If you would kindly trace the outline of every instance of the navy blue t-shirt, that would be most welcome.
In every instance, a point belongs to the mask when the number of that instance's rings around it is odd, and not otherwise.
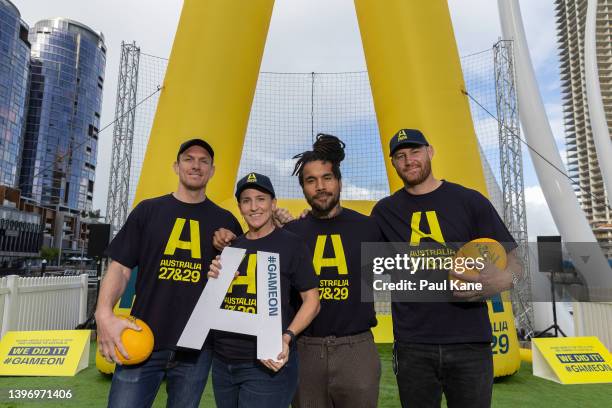
[[[212,245],[213,233],[220,228],[225,228],[241,235],[242,230],[236,218],[228,211],[221,208],[208,199],[200,203],[185,203],[168,194],[163,196],[142,201],[131,212],[126,222],[111,243],[107,251],[108,257],[128,268],[138,267],[138,271],[135,290],[136,295],[131,314],[141,319],[151,327],[154,335],[154,349],[175,348],[179,338],[205,286],[210,263],[219,252]]]
[[[278,261],[280,269],[280,290],[282,322],[283,330],[287,328],[295,316],[297,309],[294,299],[299,297],[299,293],[318,287],[311,260],[312,256],[310,251],[301,238],[291,232],[277,228],[269,234],[259,239],[248,239],[245,234],[237,238],[230,246],[246,249],[246,254],[238,269],[239,275],[232,283],[221,307],[226,309],[249,313],[257,313],[257,288],[256,281],[257,251],[279,253]],[[214,331],[214,351],[216,356],[227,362],[237,362],[252,361],[256,359],[257,341],[256,337],[243,334],[221,331]]]
[[[316,218],[310,214],[304,218],[288,223],[284,228],[293,232],[305,240],[313,254],[313,263],[318,277],[321,306],[321,310],[308,328],[304,331],[304,335],[317,337],[353,335],[367,330],[377,325],[374,302],[361,302],[361,243],[379,242],[383,239],[375,220],[350,209],[344,208],[337,216],[327,219]]]
[[[381,200],[374,206],[372,214],[381,229],[386,242],[416,242],[465,243],[478,238],[492,238],[504,245],[507,251],[514,249],[517,245],[493,206],[481,193],[454,183],[444,181],[435,191],[421,195],[410,194],[403,188],[392,195]],[[436,303],[392,302],[392,311],[394,335],[396,340],[405,342],[439,344],[478,342],[490,342],[493,338],[487,310],[486,302],[440,302]]]

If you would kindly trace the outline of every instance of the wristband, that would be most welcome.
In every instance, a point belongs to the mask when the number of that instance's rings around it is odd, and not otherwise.
[[[296,337],[294,332],[288,329],[286,329],[283,333],[283,335],[287,334],[290,338],[290,344],[294,342],[295,338]]]

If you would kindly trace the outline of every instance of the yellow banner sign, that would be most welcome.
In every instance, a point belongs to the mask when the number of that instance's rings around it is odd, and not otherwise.
[[[597,337],[568,337],[566,338],[537,338],[532,340],[533,346],[533,374],[537,376],[564,384],[608,383],[612,383],[612,356]]]
[[[0,375],[7,376],[72,376],[88,366],[89,358],[90,330],[60,330],[58,331],[33,331],[7,332],[0,343]]]

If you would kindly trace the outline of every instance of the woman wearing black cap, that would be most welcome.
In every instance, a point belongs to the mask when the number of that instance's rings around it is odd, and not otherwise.
[[[307,327],[317,314],[320,307],[319,302],[318,283],[311,260],[312,255],[302,240],[291,232],[275,227],[272,218],[276,205],[274,189],[268,177],[251,172],[237,183],[236,194],[240,211],[248,226],[248,232],[235,240],[231,246],[246,249],[246,255],[239,268],[237,276],[230,287],[222,305],[223,308],[251,313],[256,313],[256,267],[257,251],[278,253],[281,267],[281,297],[283,350],[278,356],[277,361],[271,360],[259,361],[256,357],[257,340],[253,336],[219,331],[214,334],[213,385],[216,403],[219,408],[231,408],[244,407],[287,408],[291,402],[297,386],[298,372],[298,362],[294,346],[294,338]],[[216,259],[211,266],[209,277],[217,278],[221,264]],[[296,308],[295,299],[299,296],[303,302]]]

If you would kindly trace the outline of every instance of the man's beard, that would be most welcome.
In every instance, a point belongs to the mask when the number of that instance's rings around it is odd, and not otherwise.
[[[307,202],[311,207],[313,211],[316,215],[326,215],[334,208],[338,205],[340,197],[339,193],[335,195],[332,193],[324,193],[327,195],[331,195],[332,197],[330,201],[325,205],[321,205],[315,201],[317,194],[313,197],[306,197]]]
[[[430,176],[431,172],[431,161],[427,160],[420,169],[420,170],[416,176],[411,178],[406,177],[401,171],[399,174],[405,185],[410,186],[414,186],[418,185],[422,183]]]

